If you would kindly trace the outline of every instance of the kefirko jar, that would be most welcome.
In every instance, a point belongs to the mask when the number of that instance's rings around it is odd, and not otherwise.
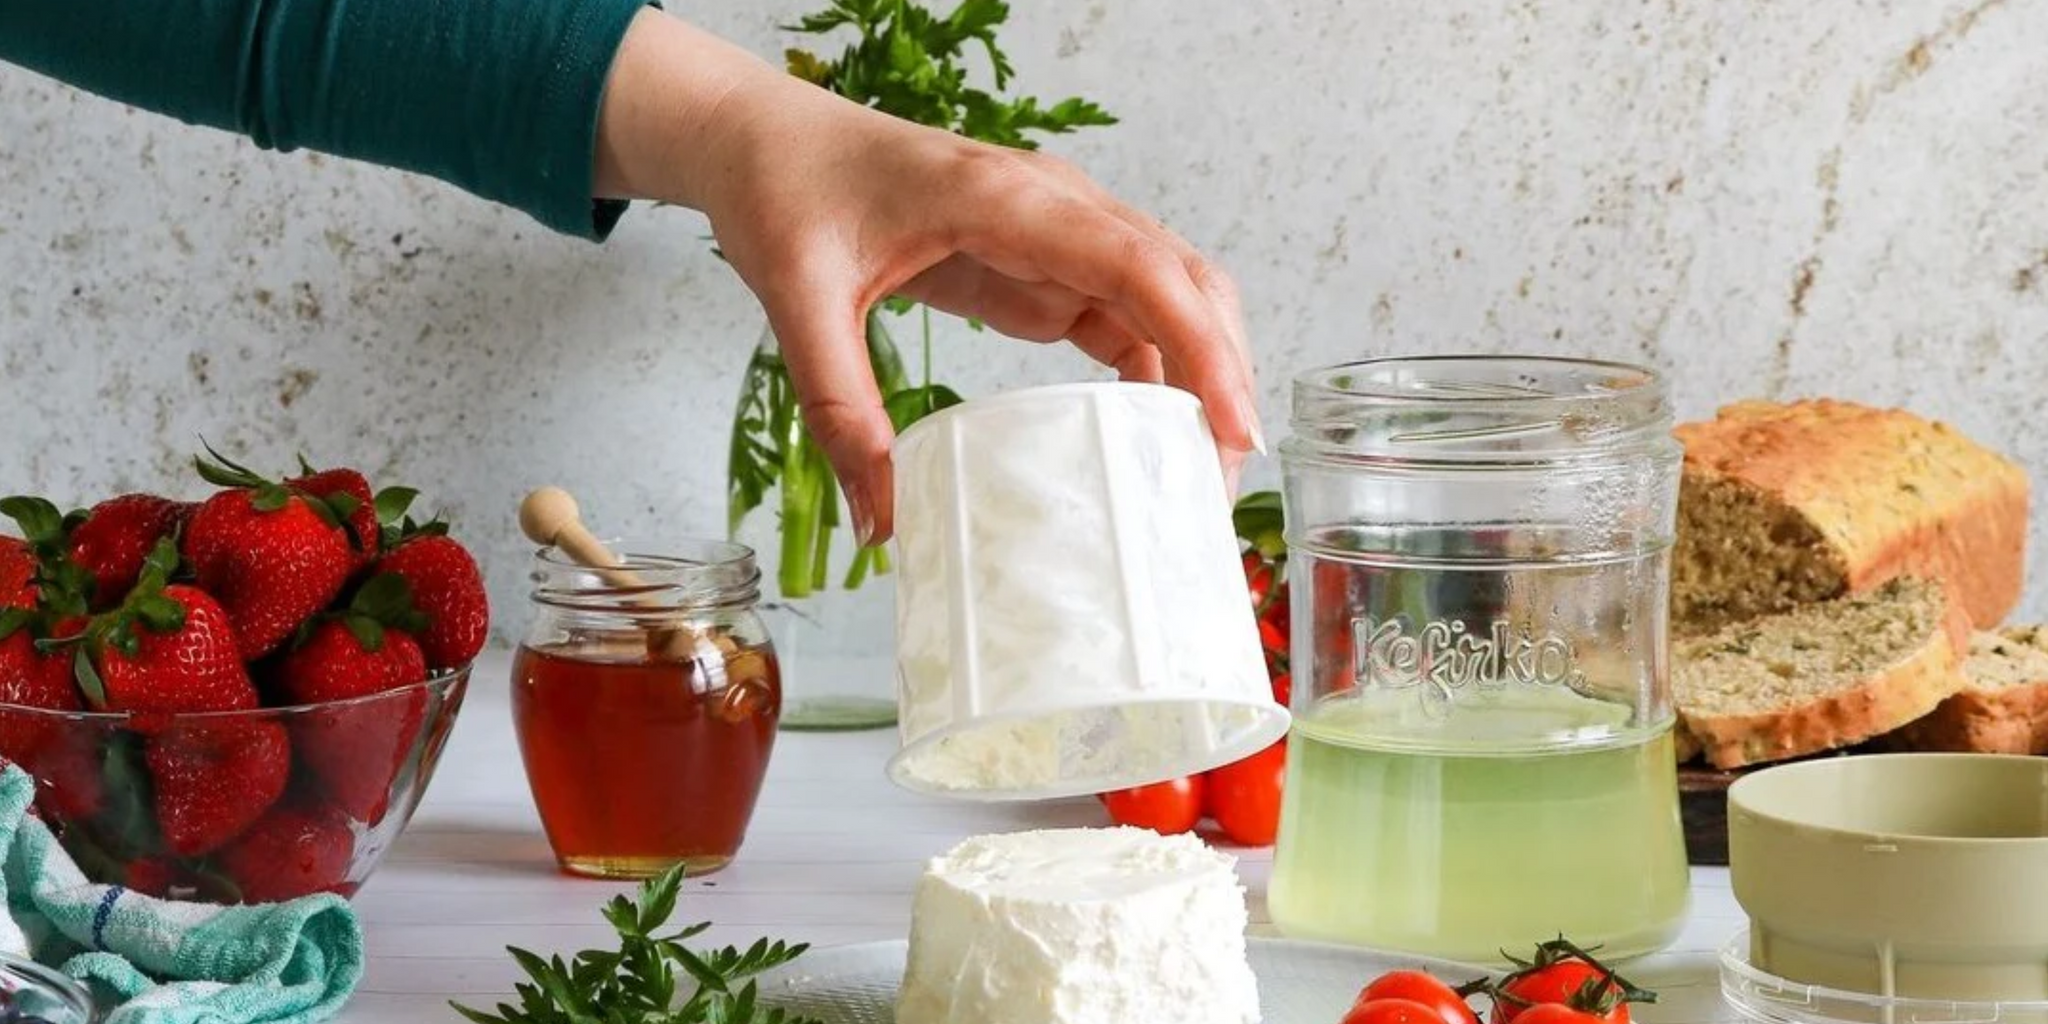
[[[1295,681],[1286,796],[1268,900],[1274,921],[1288,935],[1483,963],[1560,934],[1615,957],[1654,951],[1674,938],[1688,905],[1688,873],[1677,803],[1666,637],[1669,550],[1673,539],[1680,461],[1665,387],[1652,372],[1627,365],[1565,359],[1471,356],[1372,360],[1313,371],[1295,380],[1291,435],[1283,445]]]

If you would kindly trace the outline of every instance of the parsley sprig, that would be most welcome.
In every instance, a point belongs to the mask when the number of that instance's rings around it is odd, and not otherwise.
[[[854,38],[831,60],[799,47],[785,51],[786,68],[793,75],[850,100],[902,119],[1008,148],[1037,149],[1035,134],[1063,134],[1087,127],[1116,124],[1116,119],[1096,103],[1076,96],[1047,104],[1032,96],[1006,96],[1016,73],[996,36],[1011,12],[1005,0],[962,0],[944,16],[912,0],[831,0],[829,6],[783,28],[816,37],[852,30]],[[735,415],[729,452],[729,530],[736,534],[744,520],[780,486],[778,589],[784,599],[802,598],[827,588],[833,536],[840,525],[838,484],[822,452],[804,428],[786,366],[777,352],[763,349],[750,362]],[[897,296],[867,314],[868,354],[890,418],[896,431],[963,399],[952,388],[932,382],[930,310],[922,309],[923,359],[921,381],[913,384],[903,369],[903,358],[879,315],[883,309],[901,316],[920,307]],[[889,572],[888,555],[878,547],[858,550],[841,585],[857,589],[870,574]],[[994,91],[972,85],[969,64],[985,60]]]
[[[506,947],[532,981],[515,985],[520,1004],[499,1003],[494,1015],[451,1002],[452,1007],[475,1024],[816,1024],[820,1022],[761,1005],[754,976],[800,958],[809,946],[762,939],[743,951],[733,946],[699,953],[682,945],[711,927],[703,922],[661,935],[676,907],[683,869],[679,866],[641,884],[635,900],[616,895],[600,912],[621,939],[617,950],[585,950],[566,961],[559,955],[545,959],[522,948]],[[693,984],[694,990],[678,1002],[679,995]]]

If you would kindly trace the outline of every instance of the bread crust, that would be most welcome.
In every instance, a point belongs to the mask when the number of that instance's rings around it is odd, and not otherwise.
[[[1789,403],[1750,401],[1726,406],[1712,420],[1681,425],[1674,431],[1685,448],[1684,473],[1697,484],[1731,482],[1794,511],[1824,540],[1824,558],[1842,574],[1842,593],[1862,593],[1906,574],[1940,580],[1952,585],[1964,612],[1978,629],[2002,623],[2021,600],[2030,492],[2028,476],[2018,464],[1967,439],[1947,425],[1895,409],[1881,409],[1833,399],[1810,399]],[[1676,558],[1686,559],[1688,545],[1711,543],[1713,538],[1689,538],[1681,528]],[[1680,605],[1704,595],[1685,595]]]
[[[2048,754],[2048,673],[2037,678],[2025,677],[2004,684],[1971,678],[1963,690],[1943,701],[1934,711],[1885,738],[1882,745],[1889,750],[2015,754]],[[2002,638],[1992,635],[1978,639],[1981,646],[1996,646]],[[1971,662],[1966,660],[1963,673],[1968,677]],[[2010,642],[2026,645],[2030,640],[2014,639]]]
[[[1967,685],[1961,666],[1973,630],[1963,610],[1954,600],[1945,600],[1942,626],[1910,655],[1854,684],[1816,697],[1812,700],[1751,713],[1684,713],[1683,726],[1696,738],[1708,763],[1723,770],[1795,758],[1855,745],[1893,732],[1928,715]]]

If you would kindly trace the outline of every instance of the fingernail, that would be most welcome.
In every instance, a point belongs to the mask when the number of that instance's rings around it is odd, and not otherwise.
[[[873,515],[869,504],[859,488],[848,486],[845,490],[854,532],[858,543],[862,547],[872,546],[875,528]]]
[[[1247,424],[1253,449],[1262,456],[1268,455],[1260,418],[1256,403],[1248,394],[1240,400],[1242,413]]]

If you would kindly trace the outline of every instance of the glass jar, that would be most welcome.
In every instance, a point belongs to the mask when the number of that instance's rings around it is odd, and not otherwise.
[[[742,844],[769,763],[781,707],[779,665],[758,611],[759,576],[751,549],[727,542],[689,541],[655,548],[629,542],[616,545],[622,565],[602,570],[585,567],[553,547],[537,552],[531,577],[534,619],[514,658],[512,678],[515,729],[533,798],[560,866],[570,873],[609,878],[650,878],[680,863],[694,876],[728,865]]]
[[[1373,360],[1314,371],[1295,381],[1291,435],[1282,446],[1295,667],[1286,794],[1269,896],[1273,920],[1288,935],[1482,963],[1561,934],[1616,958],[1657,950],[1674,938],[1688,905],[1688,873],[1678,806],[1667,661],[1667,597],[1681,454],[1664,385],[1652,372],[1627,365],[1563,359],[1470,356]]]
[[[786,668],[786,708],[780,724],[786,730],[843,731],[886,728],[897,724],[892,640],[894,627],[894,581],[887,547],[861,548],[856,541],[842,488],[804,422],[775,333],[765,327],[749,361],[735,409],[729,453],[729,538],[759,551],[768,598],[762,609]],[[869,362],[883,396],[890,396],[910,386],[898,350],[877,308],[866,319]]]

